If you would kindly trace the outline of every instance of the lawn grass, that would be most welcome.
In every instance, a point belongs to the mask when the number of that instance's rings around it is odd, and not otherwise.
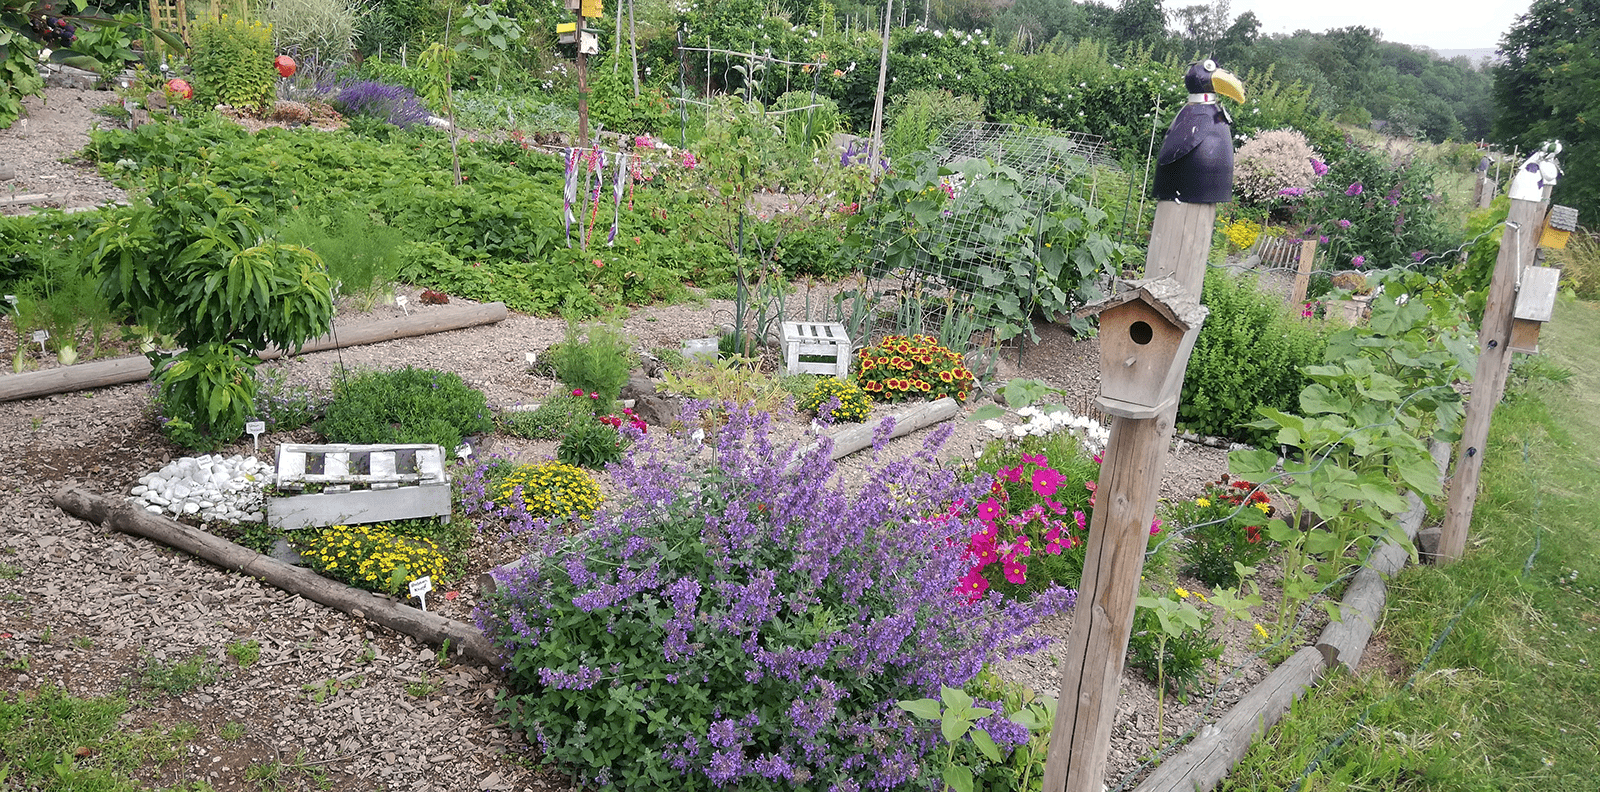
[[[1379,636],[1397,661],[1393,674],[1378,670],[1329,680],[1301,702],[1231,773],[1222,790],[1522,790],[1590,792],[1600,787],[1600,615],[1600,460],[1594,440],[1600,428],[1600,304],[1563,300],[1541,342],[1547,360],[1522,370],[1571,372],[1564,383],[1539,375],[1517,381],[1496,410],[1466,557],[1448,568],[1410,567],[1390,583],[1388,606]]]
[[[33,691],[0,694],[0,789],[56,790],[79,792],[133,792],[150,787],[132,780],[130,773],[186,756],[184,748],[197,732],[196,725],[185,723],[165,729],[126,731],[119,721],[130,705],[121,697],[75,698],[54,687],[46,687]],[[203,781],[176,788],[190,792],[212,789]]]

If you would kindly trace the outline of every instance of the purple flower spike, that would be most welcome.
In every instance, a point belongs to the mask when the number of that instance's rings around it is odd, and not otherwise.
[[[1319,244],[1324,244],[1324,245],[1328,244],[1330,240],[1327,235],[1322,235],[1318,237]]]
[[[1342,228],[1348,228],[1351,226],[1351,222],[1347,219],[1338,219],[1338,225]]]
[[[1328,172],[1329,168],[1325,163],[1314,157],[1311,157],[1310,161],[1314,174],[1319,177],[1323,176]]]
[[[1345,194],[1352,197],[1362,194],[1364,188],[1360,182],[1354,182],[1346,189]]]

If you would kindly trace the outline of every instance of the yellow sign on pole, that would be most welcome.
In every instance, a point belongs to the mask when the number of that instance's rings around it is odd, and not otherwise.
[[[581,7],[581,16],[588,18],[595,18],[603,16],[603,0],[582,0]]]
[[[558,23],[555,28],[556,33],[574,33],[577,29],[577,22],[569,22],[567,23]]]

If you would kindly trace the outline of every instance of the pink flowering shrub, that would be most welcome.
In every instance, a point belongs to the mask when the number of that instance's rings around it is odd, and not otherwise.
[[[1236,153],[1234,187],[1236,196],[1243,204],[1268,204],[1286,190],[1293,194],[1302,194],[1312,186],[1316,178],[1313,162],[1317,155],[1301,132],[1290,129],[1263,131],[1245,143]]]

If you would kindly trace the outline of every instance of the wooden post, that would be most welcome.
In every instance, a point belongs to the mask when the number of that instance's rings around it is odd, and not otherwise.
[[[577,47],[578,115],[579,148],[586,148],[588,144],[588,103],[587,58],[583,46],[583,36],[588,23],[580,8],[575,14],[577,19],[576,41]]]
[[[871,120],[869,147],[868,151],[870,172],[876,177],[880,172],[878,164],[882,158],[884,98],[887,73],[887,61],[893,0],[886,0],[885,14],[880,51],[880,64],[874,108]]]
[[[1130,635],[1146,546],[1176,415],[1176,404],[1149,420],[1114,417],[1101,471],[1076,609],[1061,669],[1061,689],[1046,762],[1043,789],[1073,792],[1098,792],[1102,789],[1126,647]],[[1146,266],[1146,280],[1170,276],[1192,294],[1200,294],[1215,220],[1215,204],[1158,202]]]
[[[1437,556],[1439,562],[1448,563],[1459,559],[1463,554],[1474,509],[1487,439],[1494,409],[1502,397],[1512,357],[1509,345],[1516,294],[1518,267],[1532,266],[1547,203],[1512,199],[1480,327],[1478,359],[1470,399],[1467,405]]]
[[[1291,303],[1293,307],[1299,307],[1304,304],[1309,285],[1309,278],[1312,271],[1318,241],[1314,239],[1302,240],[1297,272],[1294,282]]]

